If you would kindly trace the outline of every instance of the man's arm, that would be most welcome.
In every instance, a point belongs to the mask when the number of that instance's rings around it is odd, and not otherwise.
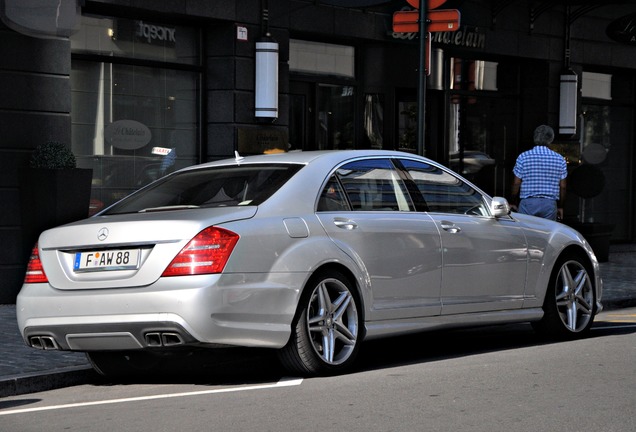
[[[558,219],[562,220],[564,215],[563,206],[565,200],[566,194],[567,182],[565,178],[560,180],[559,185],[559,189],[560,193],[559,198],[560,198],[557,202],[557,215]]]
[[[518,177],[515,174],[512,187],[510,200],[509,203],[512,209],[516,211],[518,207],[519,196],[522,179]]]

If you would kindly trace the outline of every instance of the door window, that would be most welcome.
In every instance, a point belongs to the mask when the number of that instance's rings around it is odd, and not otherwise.
[[[489,214],[481,193],[459,178],[433,165],[411,160],[401,160],[402,164],[412,178],[427,204],[429,211],[434,212],[478,215],[485,216]]]
[[[394,168],[390,160],[386,159],[372,159],[352,162],[340,167],[324,188],[319,204],[318,211],[338,210],[338,206],[343,210],[350,208],[356,211],[408,211],[412,208],[405,186],[398,173]],[[346,194],[348,205],[342,202],[340,183]]]

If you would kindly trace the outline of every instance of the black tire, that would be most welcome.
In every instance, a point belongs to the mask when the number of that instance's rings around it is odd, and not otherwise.
[[[137,352],[133,351],[124,352],[120,351],[102,351],[98,352],[87,352],[86,356],[94,370],[103,376],[110,378],[124,378],[145,377],[151,375],[161,362],[160,357],[141,351]]]
[[[310,376],[342,373],[353,364],[359,350],[361,331],[360,303],[356,292],[348,278],[339,271],[330,270],[318,274],[311,278],[301,297],[296,318],[292,324],[292,333],[286,346],[279,351],[279,358],[284,367],[292,372]]]
[[[593,322],[596,311],[596,298],[593,274],[589,262],[578,254],[572,254],[561,257],[557,262],[551,275],[543,306],[544,316],[540,321],[533,323],[534,329],[542,335],[552,339],[561,340],[567,340],[582,337],[588,334]]]

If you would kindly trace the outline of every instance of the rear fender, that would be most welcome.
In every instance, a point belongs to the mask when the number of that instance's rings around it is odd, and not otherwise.
[[[315,237],[294,244],[290,247],[277,259],[272,268],[272,272],[288,272],[292,269],[299,269],[304,267],[306,271],[306,276],[303,284],[303,288],[314,273],[325,266],[334,264],[345,267],[354,278],[363,304],[372,304],[370,278],[366,268],[360,258],[352,251],[346,252],[343,246],[338,247],[335,242],[328,238],[321,238]],[[308,261],[313,264],[307,266]]]

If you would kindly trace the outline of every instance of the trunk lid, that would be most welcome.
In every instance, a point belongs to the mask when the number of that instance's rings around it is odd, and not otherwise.
[[[45,231],[39,238],[40,256],[45,273],[52,287],[62,290],[117,288],[144,286],[154,283],[174,258],[189,241],[205,228],[233,221],[252,218],[256,214],[257,206],[204,209],[192,209],[105,216],[98,216]]]

